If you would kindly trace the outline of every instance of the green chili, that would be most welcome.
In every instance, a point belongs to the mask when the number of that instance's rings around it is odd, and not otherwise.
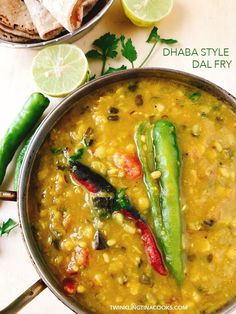
[[[156,236],[160,245],[163,250],[165,246],[165,233],[160,206],[159,193],[159,189],[157,185],[155,180],[152,178],[151,174],[154,169],[149,169],[150,165],[154,165],[153,149],[151,146],[151,151],[148,146],[145,152],[144,145],[150,145],[150,124],[146,123],[147,122],[142,122],[138,127],[135,134],[135,140],[137,148],[138,156],[143,168],[144,176],[144,181],[148,194],[151,204],[151,208],[154,225],[155,231]]]
[[[22,147],[19,154],[17,158],[15,170],[14,179],[14,190],[16,190],[17,192],[18,187],[18,183],[19,179],[20,171],[23,161],[24,157],[30,142],[32,138],[32,135],[28,136],[23,143]]]
[[[181,284],[183,280],[182,244],[182,229],[180,216],[179,191],[179,184],[180,166],[179,151],[176,138],[174,125],[167,121],[162,120],[155,123],[154,128],[147,122],[142,122],[138,127],[135,134],[135,140],[139,157],[144,173],[144,182],[147,190],[151,205],[151,212],[153,220],[155,233],[160,246],[162,250],[168,267],[176,279],[177,283]],[[152,172],[159,169],[161,173],[160,187],[157,182],[153,177]]]
[[[41,116],[49,104],[49,99],[40,93],[33,93],[26,102],[23,108],[9,128],[0,143],[0,185],[2,184],[6,171],[8,165],[12,159],[17,149],[21,143],[30,131]]]
[[[166,232],[165,241],[165,253],[166,261],[172,273],[175,277],[178,284],[182,283],[184,278],[182,254],[182,226],[181,219],[180,196],[180,189],[179,185],[180,175],[180,169],[181,165],[179,148],[177,142],[175,126],[170,121],[164,120],[160,120],[155,123],[153,130],[153,140],[155,151],[155,156],[157,169],[162,173],[159,181],[160,185],[160,203],[164,227]]]

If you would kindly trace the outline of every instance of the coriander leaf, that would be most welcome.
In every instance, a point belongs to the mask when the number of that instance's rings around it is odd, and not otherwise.
[[[81,159],[84,153],[84,148],[79,148],[81,149],[78,149],[76,153],[68,158],[71,160],[76,161],[77,161]]]
[[[161,38],[161,37],[158,33],[158,28],[155,26],[154,26],[150,33],[146,42],[150,43],[152,44],[152,48],[150,50],[148,54],[139,67],[139,68],[143,67],[151,56],[155,49],[158,43],[162,43],[170,45],[177,43],[177,40],[173,39],[169,39]]]
[[[98,50],[93,49],[91,50],[86,53],[86,57],[88,58],[95,59],[100,59],[102,58],[102,54],[97,51]]]
[[[84,137],[81,142],[86,148],[87,146],[88,148],[89,144],[86,138]]]
[[[219,111],[220,109],[220,105],[216,105],[212,106],[212,109],[210,110],[215,111]]]
[[[170,45],[177,43],[178,41],[174,39],[166,39],[162,38],[161,37],[160,42],[163,43]]]
[[[108,32],[97,39],[93,42],[93,44],[97,49],[98,47],[100,51],[95,50],[89,51],[89,55],[96,58],[101,58],[103,63],[102,64],[101,75],[103,75],[105,71],[106,64],[107,58],[115,58],[117,55],[117,48],[119,40],[119,38],[114,34],[112,34]]]
[[[160,35],[158,33],[158,28],[155,26],[154,26],[150,33],[148,38],[146,42],[151,43],[155,43],[159,41],[160,39]]]
[[[146,42],[147,42],[152,44],[152,48],[151,49],[143,61],[140,65],[139,68],[142,68],[146,63],[151,56],[154,51],[156,46],[159,41],[160,43],[160,35],[158,33],[158,28],[155,26],[154,26],[151,31]]]
[[[199,100],[201,96],[201,93],[199,92],[193,92],[187,97],[193,102],[195,102]]]
[[[0,225],[0,236],[1,236],[5,234],[7,234],[8,235],[12,229],[16,227],[18,225],[13,219],[9,218],[6,222],[2,222]]]
[[[64,152],[65,148],[63,148],[51,147],[50,149],[51,153],[55,155],[62,154]]]
[[[108,74],[120,71],[127,69],[127,67],[123,65],[121,67],[117,68],[109,67],[108,70],[103,74]]]
[[[96,77],[96,75],[89,72],[88,75],[87,80],[88,82],[94,80]]]
[[[121,52],[122,56],[124,56],[131,64],[133,69],[134,65],[133,63],[137,58],[137,52],[132,42],[131,38],[129,38],[125,43],[125,37],[123,34],[120,38],[122,47]]]
[[[138,219],[142,219],[140,214],[137,211],[132,205],[126,193],[127,188],[123,188],[119,190],[118,190],[115,196],[114,205],[115,210],[118,211],[122,209],[124,209],[128,211],[130,213],[135,217]]]
[[[131,205],[128,198],[126,194],[126,190],[128,190],[125,188],[121,188],[123,189],[118,190],[116,194],[115,200],[115,204],[114,205],[116,210],[119,210],[123,208],[124,209],[128,209],[132,206]]]
[[[108,57],[112,58],[116,57],[117,53],[116,49],[117,49],[119,38],[117,38],[115,34],[107,33],[102,36],[94,41],[93,44],[95,46],[98,48],[100,48],[102,53],[103,57]]]
[[[174,39],[169,39],[161,38],[159,34],[158,33],[158,28],[154,26],[150,33],[148,38],[147,41],[149,43],[158,43],[156,42],[164,43],[170,45],[177,43],[178,41]]]

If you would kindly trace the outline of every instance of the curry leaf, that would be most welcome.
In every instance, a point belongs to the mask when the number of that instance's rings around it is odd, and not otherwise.
[[[0,225],[0,236],[1,236],[5,234],[7,234],[8,235],[12,229],[16,227],[18,225],[13,219],[9,218],[6,222],[2,222]]]
[[[132,42],[131,38],[129,38],[126,42],[125,40],[125,36],[123,35],[122,34],[120,38],[121,42],[121,46],[122,46],[121,52],[122,56],[123,56],[131,63],[132,67],[133,69],[134,67],[134,62],[137,58],[137,52]]]

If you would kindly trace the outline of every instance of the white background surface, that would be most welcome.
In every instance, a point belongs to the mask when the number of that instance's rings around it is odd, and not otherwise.
[[[236,96],[236,38],[235,34],[236,24],[236,0],[176,0],[172,14],[157,25],[163,37],[177,38],[179,42],[176,47],[184,47],[196,48],[207,47],[222,48],[229,47],[232,61],[231,69],[191,69],[191,57],[162,57],[162,46],[157,49],[147,66],[167,67],[187,71],[201,76],[215,82]],[[30,50],[16,50],[4,48],[0,48],[0,88],[1,92],[0,105],[0,135],[2,136],[15,115],[31,92],[35,91],[35,87],[31,78],[30,70],[32,59],[37,52]],[[16,297],[37,280],[38,276],[27,254],[20,232],[20,228],[16,228],[7,238],[0,238],[0,309],[7,305]],[[132,37],[139,53],[138,66],[150,47],[145,42],[150,29],[141,29],[132,25],[125,17],[120,5],[119,0],[115,0],[114,4],[108,13],[90,33],[76,43],[86,52],[90,48],[93,40],[108,31]],[[38,296],[34,301],[22,310],[22,314],[42,314],[47,313],[68,314],[72,312],[63,305],[47,288],[43,293]],[[0,203],[0,221],[11,217],[18,221],[16,204],[10,203]],[[12,166],[11,166],[4,184],[1,188],[8,189],[12,187]],[[91,64],[92,71],[96,71],[96,64]],[[57,103],[54,99],[53,104]]]

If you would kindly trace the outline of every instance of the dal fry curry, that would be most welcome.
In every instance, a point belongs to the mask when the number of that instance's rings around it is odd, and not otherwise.
[[[31,184],[31,219],[34,233],[41,250],[50,268],[56,274],[67,294],[76,295],[79,302],[94,313],[113,313],[111,305],[173,305],[172,313],[211,313],[232,299],[236,293],[236,190],[235,177],[236,155],[236,116],[225,103],[204,91],[167,80],[154,78],[122,82],[97,91],[81,100],[51,131],[38,154]],[[151,136],[140,134],[140,142],[137,141],[137,131],[141,123],[147,123]],[[161,216],[156,219],[153,203]],[[173,233],[181,240],[173,243]],[[164,224],[163,233],[155,226]],[[164,126],[167,133],[160,129],[158,135],[153,133]],[[116,313],[131,313],[126,308]],[[181,311],[173,306],[187,306]],[[156,204],[152,198],[153,194],[157,199]],[[140,148],[145,159],[140,157]],[[173,225],[173,214],[177,219]],[[158,312],[150,308],[149,313]],[[161,155],[165,162],[160,163]]]

